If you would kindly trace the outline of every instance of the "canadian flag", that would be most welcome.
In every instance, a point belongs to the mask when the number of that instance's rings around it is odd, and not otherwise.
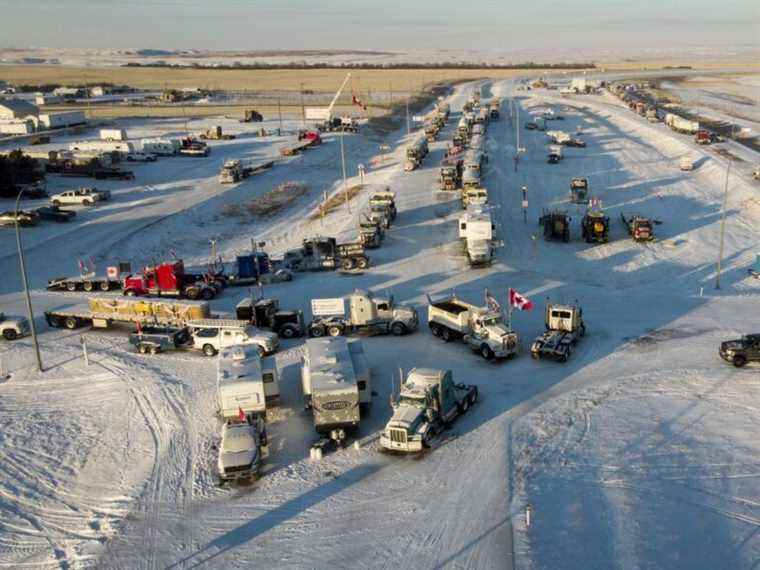
[[[352,104],[358,106],[364,110],[367,110],[367,105],[357,98],[356,95],[352,94]]]
[[[509,302],[510,306],[522,311],[523,310],[531,310],[534,306],[532,301],[522,295],[512,288],[509,288],[508,294]]]
[[[243,408],[239,407],[238,414],[239,420],[242,422],[246,422],[247,420],[247,418],[245,412],[241,409]]]

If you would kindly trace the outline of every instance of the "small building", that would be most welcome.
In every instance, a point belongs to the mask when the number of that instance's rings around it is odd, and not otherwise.
[[[28,116],[35,116],[39,115],[39,110],[37,106],[24,100],[15,98],[11,98],[9,99],[0,99],[0,119],[22,119]]]
[[[55,95],[40,93],[35,94],[35,104],[39,106],[48,105],[58,104],[63,103],[63,97]]]

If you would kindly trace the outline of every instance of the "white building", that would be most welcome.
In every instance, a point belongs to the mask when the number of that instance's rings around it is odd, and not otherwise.
[[[84,112],[80,111],[69,111],[57,113],[39,115],[39,129],[43,129],[60,128],[85,124],[86,120]]]

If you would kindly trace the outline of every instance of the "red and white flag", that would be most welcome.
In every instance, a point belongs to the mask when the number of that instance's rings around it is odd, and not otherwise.
[[[366,111],[367,109],[367,105],[358,98],[357,99],[356,95],[352,94],[352,104],[358,106],[364,110]]]
[[[242,422],[246,422],[247,420],[246,414],[245,413],[240,406],[238,412],[239,420]]]
[[[489,293],[488,288],[485,291],[485,300],[488,308],[494,311],[501,312],[501,306],[495,298]]]
[[[512,288],[509,288],[508,294],[509,302],[510,306],[522,311],[523,310],[531,310],[534,306],[532,301],[526,297],[522,295]]]

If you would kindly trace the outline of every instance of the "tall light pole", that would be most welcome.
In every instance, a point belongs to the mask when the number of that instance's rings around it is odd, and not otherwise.
[[[725,186],[722,207],[722,211],[720,233],[720,237],[719,254],[717,264],[717,271],[715,288],[720,290],[720,281],[722,266],[722,260],[724,252],[724,237],[725,233],[726,211],[730,169],[732,161],[729,158],[726,173]]]
[[[28,281],[21,239],[19,214],[20,200],[24,191],[22,187],[17,197],[15,207],[15,223],[16,237],[21,275],[25,294],[28,316],[29,319],[33,345],[35,350],[39,371],[44,372],[37,336],[32,304],[28,285]]]

